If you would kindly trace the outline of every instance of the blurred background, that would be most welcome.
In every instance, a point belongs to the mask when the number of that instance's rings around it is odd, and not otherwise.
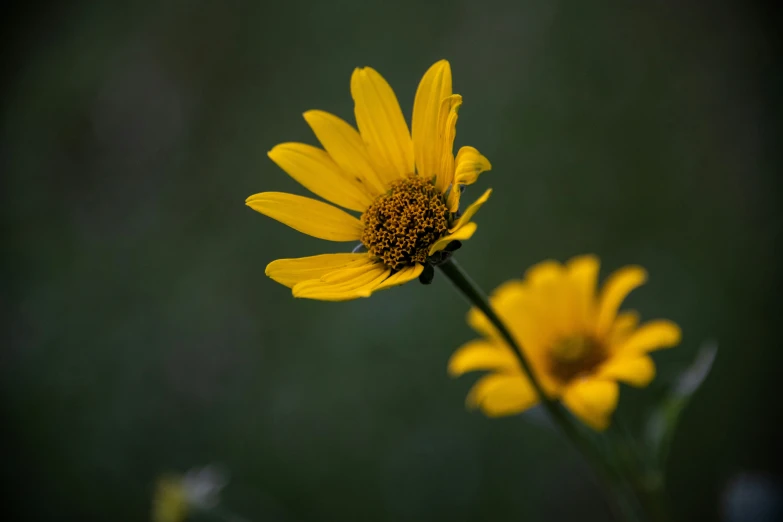
[[[455,91],[464,96],[456,145],[475,145],[494,163],[471,197],[492,186],[495,194],[477,217],[480,231],[457,255],[461,263],[487,291],[541,260],[592,252],[602,257],[602,275],[631,262],[647,267],[652,277],[625,303],[649,318],[670,317],[685,330],[681,347],[655,355],[660,375],[648,390],[623,389],[618,416],[635,427],[655,405],[656,391],[691,361],[702,342],[713,338],[720,347],[713,371],[684,414],[667,472],[676,517],[683,520],[736,520],[737,498],[754,507],[761,490],[772,499],[780,494],[781,260],[779,123],[781,86],[773,12],[745,2],[615,2],[596,4],[545,1],[369,2],[154,1],[25,3],[3,18],[2,173],[2,412],[8,459],[2,469],[7,499],[3,509],[19,520],[147,521],[153,484],[158,474],[217,462],[232,473],[222,504],[252,521],[469,521],[606,520],[606,506],[578,456],[533,413],[495,420],[464,410],[464,397],[477,375],[452,380],[445,373],[452,350],[475,336],[463,322],[467,306],[439,274],[431,286],[412,284],[362,300],[336,304],[298,300],[263,274],[268,261],[350,248],[301,235],[245,207],[246,196],[266,190],[307,193],[265,156],[275,144],[286,141],[317,143],[300,114],[318,107],[353,121],[348,79],[355,66],[372,65],[391,82],[408,119],[417,83],[429,65],[444,57],[452,62]]]

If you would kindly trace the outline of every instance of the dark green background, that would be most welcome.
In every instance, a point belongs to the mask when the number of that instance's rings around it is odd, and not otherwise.
[[[493,186],[494,195],[478,216],[479,232],[458,254],[460,262],[488,290],[544,259],[594,252],[603,258],[603,274],[630,262],[647,266],[652,278],[628,302],[647,318],[670,317],[684,328],[683,346],[657,356],[661,386],[710,338],[721,344],[714,371],[687,411],[673,448],[669,477],[676,512],[681,519],[718,518],[724,489],[741,472],[775,473],[779,454],[780,300],[779,116],[776,47],[767,14],[741,3],[619,2],[588,7],[588,2],[346,2],[169,2],[38,4],[6,19],[2,143],[2,199],[3,423],[11,458],[2,466],[11,500],[4,508],[30,520],[146,520],[152,482],[159,472],[218,462],[232,471],[224,505],[252,520],[323,521],[603,520],[607,514],[596,487],[586,478],[575,454],[531,414],[496,420],[464,411],[463,399],[475,376],[451,380],[444,369],[451,351],[474,336],[463,322],[467,306],[440,276],[429,288],[415,283],[359,301],[338,304],[293,300],[288,290],[263,276],[269,260],[349,249],[301,235],[244,207],[245,196],[272,189],[306,194],[265,156],[280,141],[315,141],[300,113],[318,107],[353,121],[348,79],[355,66],[372,65],[393,85],[408,118],[418,80],[430,64],[443,57],[452,61],[455,91],[464,95],[456,145],[474,144],[494,163],[467,197]],[[633,420],[650,410],[657,384],[647,391],[623,389],[619,414]]]

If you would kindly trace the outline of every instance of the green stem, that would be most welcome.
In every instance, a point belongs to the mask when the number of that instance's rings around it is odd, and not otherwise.
[[[638,519],[633,503],[629,501],[625,485],[619,481],[620,477],[616,473],[582,434],[571,418],[557,401],[547,395],[533,371],[524,351],[491,306],[487,297],[481,289],[451,257],[439,266],[444,274],[473,306],[479,309],[495,327],[514,352],[523,371],[531,383],[539,398],[541,404],[554,422],[583,456],[591,464],[615,502],[610,504],[618,520],[628,520],[633,521]]]
[[[616,459],[619,463],[627,481],[632,485],[640,503],[644,508],[650,519],[657,522],[664,522],[671,519],[670,514],[671,509],[665,486],[664,471],[657,466],[651,466],[646,464],[627,428],[618,420],[610,429],[607,435],[614,439],[612,447]]]

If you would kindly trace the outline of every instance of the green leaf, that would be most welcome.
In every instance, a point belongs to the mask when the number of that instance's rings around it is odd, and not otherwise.
[[[703,344],[698,351],[694,360],[674,381],[665,394],[663,399],[648,420],[645,430],[645,438],[651,451],[651,457],[659,469],[664,469],[672,440],[683,411],[689,403],[693,395],[698,391],[710,372],[717,353],[717,343],[710,341]]]

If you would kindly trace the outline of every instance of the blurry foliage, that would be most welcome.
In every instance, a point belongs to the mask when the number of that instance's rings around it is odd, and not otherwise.
[[[693,396],[701,386],[709,374],[717,354],[717,346],[713,343],[706,343],[699,350],[693,363],[680,374],[666,392],[663,399],[656,406],[650,415],[641,438],[655,466],[659,469],[666,465],[672,442],[682,415]]]
[[[300,113],[316,107],[353,119],[348,80],[354,66],[372,65],[393,84],[408,118],[416,83],[429,64],[444,56],[452,62],[456,91],[464,96],[456,144],[476,145],[494,164],[475,190],[496,189],[478,218],[479,232],[457,256],[487,290],[542,260],[595,251],[605,263],[603,273],[632,262],[648,268],[651,281],[627,302],[646,318],[669,317],[684,327],[683,346],[655,355],[661,381],[692,358],[701,339],[716,338],[722,347],[711,376],[687,408],[673,441],[668,478],[677,511],[685,521],[715,517],[725,482],[744,469],[773,472],[780,441],[771,431],[779,412],[780,231],[778,135],[780,76],[774,65],[774,43],[763,18],[743,3],[701,6],[672,2],[634,2],[599,6],[564,2],[276,2],[77,2],[29,12],[22,25],[6,35],[15,54],[7,69],[2,110],[3,341],[2,381],[4,421],[12,452],[3,472],[14,493],[7,508],[31,520],[142,520],[148,516],[151,490],[159,471],[218,461],[233,471],[225,502],[252,520],[514,520],[605,519],[605,507],[572,451],[528,415],[494,421],[464,411],[463,399],[471,379],[449,380],[444,369],[450,353],[471,336],[463,320],[466,306],[437,274],[432,286],[410,285],[361,301],[339,304],[298,301],[262,273],[269,260],[318,253],[323,243],[294,233],[243,206],[244,197],[263,190],[303,191],[264,155],[279,141],[315,142]],[[619,414],[637,423],[653,409],[655,392],[623,389]]]

